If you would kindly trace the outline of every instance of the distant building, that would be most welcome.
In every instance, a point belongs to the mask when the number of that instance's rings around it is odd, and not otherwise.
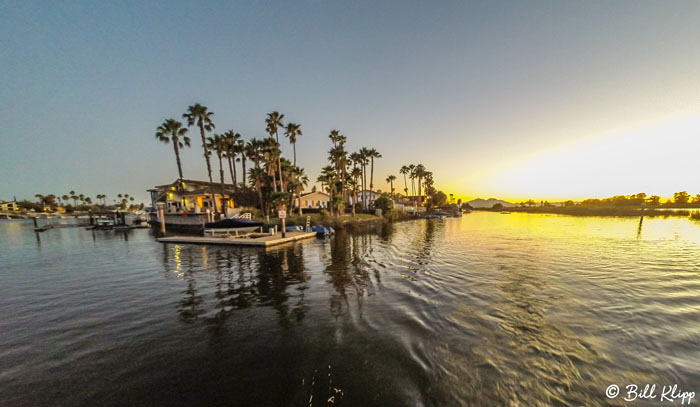
[[[220,183],[211,183],[203,181],[191,180],[182,180],[181,185],[179,180],[173,181],[173,183],[157,186],[149,190],[153,207],[163,206],[166,214],[174,214],[186,212],[194,214],[204,213],[208,210],[222,212],[222,201],[223,203],[223,208],[234,209],[234,202],[228,198],[235,190],[233,184],[224,184],[223,189],[224,196],[221,195],[222,187]],[[212,194],[214,198],[212,202]]]
[[[19,208],[16,201],[0,201],[0,211],[6,212],[17,211],[19,210]]]
[[[299,208],[300,204],[302,209],[325,209],[329,207],[330,197],[328,194],[321,192],[315,191],[303,195],[295,201],[295,207]]]

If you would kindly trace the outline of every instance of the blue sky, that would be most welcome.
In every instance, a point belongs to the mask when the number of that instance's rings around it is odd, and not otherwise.
[[[421,162],[435,174],[437,186],[463,197],[492,195],[508,198],[525,198],[529,192],[500,181],[519,170],[512,164],[553,152],[559,171],[567,147],[654,126],[674,118],[697,117],[700,105],[700,2],[563,2],[559,1],[503,2],[201,2],[1,2],[0,87],[0,175],[0,199],[33,197],[37,192],[62,194],[72,189],[87,195],[129,193],[145,201],[147,188],[177,178],[172,149],[155,141],[154,130],[165,118],[180,118],[188,105],[199,102],[212,109],[218,132],[233,129],[247,138],[264,136],[264,114],[276,109],[303,127],[297,147],[299,162],[313,179],[325,163],[329,130],[336,128],[348,137],[348,148],[374,147],[385,156],[376,163],[376,177],[381,180],[404,164]],[[198,142],[183,154],[185,178],[205,179],[206,172]],[[564,178],[536,191],[534,198],[558,198],[563,184],[572,181]],[[566,189],[569,197],[605,194],[591,182],[579,190]],[[679,144],[700,143],[691,126],[685,134],[674,133]],[[605,188],[631,194],[628,178],[621,178]],[[654,193],[667,187],[661,179],[654,184],[633,184]],[[654,148],[635,153],[648,162],[654,160]],[[700,191],[697,181],[688,176],[686,189]],[[567,168],[571,176],[586,177],[581,168]],[[690,163],[679,170],[692,173],[698,166]],[[614,171],[618,164],[608,164],[605,171]],[[535,178],[554,171],[546,167]]]

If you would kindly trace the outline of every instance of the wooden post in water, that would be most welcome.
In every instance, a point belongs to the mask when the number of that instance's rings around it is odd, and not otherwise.
[[[284,218],[282,218],[282,237],[285,238],[286,236],[286,219]]]
[[[164,210],[163,208],[159,208],[158,212],[161,223],[161,231],[164,236],[166,233],[166,227],[165,223]]]
[[[36,217],[32,217],[33,223],[34,224],[34,228],[38,228],[37,218]]]

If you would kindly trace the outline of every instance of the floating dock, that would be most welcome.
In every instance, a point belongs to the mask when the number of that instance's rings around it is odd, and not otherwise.
[[[282,237],[280,233],[273,235],[268,235],[257,237],[242,237],[228,236],[224,237],[196,236],[175,236],[158,238],[157,242],[168,243],[208,244],[225,245],[256,246],[267,247],[295,241],[305,239],[316,237],[316,232],[301,232],[287,232],[286,237]]]

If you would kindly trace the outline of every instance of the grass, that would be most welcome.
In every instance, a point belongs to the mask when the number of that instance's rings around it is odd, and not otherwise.
[[[296,214],[288,214],[286,221],[287,226],[305,225],[307,216],[310,216],[310,221],[312,226],[318,225],[329,226],[336,228],[340,228],[348,225],[357,224],[368,222],[380,221],[384,221],[384,218],[372,214],[358,213],[354,217],[350,214],[346,214],[342,216],[334,216],[324,215],[317,213],[304,214],[300,216]],[[276,217],[270,217],[270,223],[275,224],[280,224],[280,219]],[[254,217],[255,220],[265,222],[265,218],[258,215]]]

